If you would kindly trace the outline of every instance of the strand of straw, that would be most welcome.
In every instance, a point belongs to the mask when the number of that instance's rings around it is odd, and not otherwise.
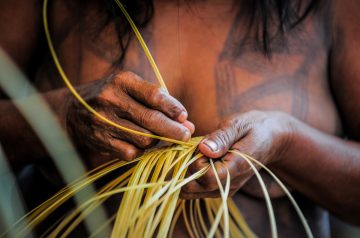
[[[62,78],[69,89],[74,96],[86,109],[105,122],[119,129],[127,132],[170,142],[185,146],[194,146],[194,143],[189,143],[149,134],[144,133],[127,128],[116,123],[108,119],[100,114],[87,103],[77,92],[66,75],[59,61],[54,48],[49,31],[46,8],[48,0],[44,0],[44,8],[43,12],[44,18],[44,27],[51,55],[52,55],[55,64]],[[224,212],[224,227],[225,237],[229,237],[229,230],[234,230],[229,228],[230,223],[227,203],[226,201],[228,197],[230,182],[230,177],[228,173],[225,189],[223,189],[212,161],[212,159],[210,162],[214,171],[219,187],[222,200],[222,205],[217,211],[215,218],[212,218],[213,222],[213,225],[208,234],[209,238],[217,234],[216,228],[220,222],[220,218]],[[153,199],[166,192],[166,195],[159,200],[165,201],[170,199],[171,194],[176,193],[175,197],[178,196],[179,189],[187,182],[194,179],[205,171],[202,171],[197,174],[190,177],[181,182],[177,176],[173,177],[174,182],[168,184],[156,193],[159,195],[149,197],[147,205],[142,207],[156,207],[160,202]],[[154,60],[139,31],[124,7],[119,0],[115,0],[115,1],[128,21],[144,51],[161,86],[166,90],[166,86],[163,80]],[[249,164],[258,178],[264,193],[266,202],[268,208],[272,233],[272,237],[277,238],[277,232],[275,218],[269,197],[264,184],[256,169],[250,160],[251,157],[242,156]],[[168,207],[167,203],[163,203],[160,210],[175,212],[175,206]],[[133,188],[142,188],[137,185],[131,185],[119,191],[131,191],[136,190]],[[153,233],[159,222],[153,222],[150,230]],[[98,195],[93,199],[97,201],[102,198],[103,195]],[[154,184],[154,188],[162,185],[159,181],[158,181]],[[182,211],[185,212],[185,207],[183,202],[179,209],[182,207]],[[179,170],[178,174],[184,174],[184,168]],[[145,167],[148,174],[151,170],[149,167]],[[148,175],[140,179],[144,182],[147,178]],[[172,164],[174,165],[181,161],[178,159]],[[190,215],[193,223],[194,217],[192,212]],[[187,167],[190,163],[186,163],[181,165]],[[158,216],[154,221],[158,221],[160,217],[158,212]],[[251,231],[247,231],[243,230],[248,234],[252,235]],[[115,228],[113,235],[118,233]],[[176,201],[174,201],[171,203],[176,205]],[[173,187],[178,181],[180,183]],[[186,213],[184,217],[186,224]],[[257,161],[258,164],[266,167]],[[141,174],[136,173],[138,177]],[[240,227],[244,226],[238,223]],[[161,233],[165,234],[168,232],[163,232]],[[153,188],[149,187],[150,191]],[[139,191],[135,193],[139,194]],[[188,223],[187,227],[190,227]]]
[[[247,155],[243,153],[239,152],[240,153],[254,163],[255,163],[265,170],[275,181],[281,188],[284,191],[288,198],[298,215],[301,221],[307,235],[307,237],[312,238],[314,237],[310,228],[307,222],[305,217],[296,201],[293,197],[290,192],[277,176],[269,169],[261,163],[258,161]]]
[[[188,146],[192,146],[189,143],[169,138],[159,136],[145,133],[128,128],[112,121],[107,118],[99,113],[83,99],[80,95],[76,90],[68,78],[60,63],[53,44],[49,29],[49,26],[47,18],[47,10],[48,0],[44,0],[43,5],[43,21],[46,38],[49,48],[51,54],[55,65],[61,77],[68,88],[74,97],[90,112],[95,116],[104,122],[116,128],[126,132],[142,136],[148,137],[173,143]],[[142,43],[145,47],[146,45],[142,38],[140,38]],[[158,78],[162,85],[163,83],[161,76]],[[138,35],[139,34],[137,30]],[[126,10],[124,13],[125,14]]]

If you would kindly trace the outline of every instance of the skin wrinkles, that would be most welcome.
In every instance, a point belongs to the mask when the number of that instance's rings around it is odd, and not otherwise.
[[[221,117],[225,117],[233,112],[245,107],[253,107],[254,102],[285,92],[289,92],[292,97],[292,104],[291,111],[294,116],[304,121],[306,120],[307,112],[308,98],[307,81],[311,67],[316,66],[316,62],[319,57],[317,53],[319,47],[323,47],[315,39],[305,32],[300,34],[301,29],[298,29],[288,37],[288,45],[284,45],[282,38],[278,39],[274,39],[273,50],[273,55],[271,59],[264,58],[256,47],[246,43],[249,39],[242,40],[241,46],[235,48],[237,42],[244,37],[244,33],[239,30],[241,22],[241,18],[238,14],[235,18],[221,53],[218,58],[215,71],[215,77],[217,93],[218,112]],[[234,71],[238,68],[264,77],[263,82],[239,94],[237,92],[238,89],[236,76]],[[283,55],[285,58],[298,57],[302,59],[300,64],[291,72],[267,76],[262,76],[268,72],[279,57],[284,61]],[[309,43],[312,47],[304,47],[304,40]],[[279,46],[281,42],[283,47]]]
[[[311,71],[318,65],[321,60],[321,56],[317,51],[323,47],[317,38],[316,40],[313,34],[308,34],[301,26],[297,29],[285,39],[281,37],[275,39],[272,45],[273,53],[272,58],[268,59],[264,58],[259,49],[252,45],[251,40],[246,38],[241,41],[241,47],[236,46],[240,39],[244,38],[244,33],[240,31],[241,18],[238,14],[233,22],[226,40],[215,67],[214,73],[216,85],[216,97],[218,113],[222,118],[230,115],[235,112],[243,110],[257,109],[256,103],[263,100],[285,93],[291,96],[291,108],[290,114],[303,121],[307,121],[307,117],[309,112],[309,80]],[[284,228],[284,231],[297,231],[300,238],[303,231],[292,222],[293,218],[296,214],[289,213],[289,207],[282,191],[269,175],[260,171],[262,175],[267,187],[275,201],[275,209],[277,212],[279,226]],[[238,91],[240,87],[237,85],[239,80],[236,75],[236,69],[241,69],[256,75],[260,75],[263,79],[261,83],[246,90],[240,93]],[[279,58],[283,60],[292,57],[296,57],[301,59],[299,64],[289,72],[271,73],[274,62]],[[240,192],[253,198],[262,198],[263,194],[255,178],[251,178],[240,191]],[[255,221],[251,222],[256,230],[261,230],[260,237],[266,237],[269,233],[269,227],[267,228]],[[316,221],[315,217],[327,220],[321,210],[317,209],[308,209],[315,214],[307,214],[310,220]],[[246,202],[244,206],[239,205],[242,209],[254,202]],[[314,23],[315,30],[318,30],[319,26]],[[316,227],[317,231],[322,232],[322,228]],[[255,212],[249,211],[249,215]],[[263,211],[265,217],[267,211]],[[308,45],[303,43],[308,41]],[[259,205],[255,208],[258,210]]]
[[[158,33],[159,25],[150,24],[141,31],[160,65],[166,65],[164,72],[170,87],[181,83],[195,87],[184,94],[186,88],[176,87],[177,92],[171,93],[181,100],[187,98],[186,108],[191,110],[189,114],[200,119],[196,121],[197,126],[203,123],[205,129],[214,127],[218,120],[232,113],[264,108],[274,110],[284,109],[290,114],[306,122],[315,128],[326,130],[327,134],[333,134],[334,121],[332,117],[337,117],[336,110],[332,110],[332,96],[327,94],[328,78],[323,67],[328,59],[327,51],[328,47],[323,38],[329,36],[318,32],[316,21],[310,20],[311,32],[301,25],[286,38],[287,46],[282,46],[282,39],[276,39],[272,42],[273,56],[270,60],[262,55],[260,49],[255,47],[251,39],[242,39],[242,46],[238,48],[236,39],[241,39],[243,27],[228,18],[215,26],[222,27],[225,23],[231,29],[228,33],[224,30],[221,34],[226,38],[226,44],[215,44],[211,41],[201,50],[201,44],[193,44],[188,52],[183,51],[184,62],[192,62],[192,67],[182,69],[185,76],[182,80],[173,72],[176,65],[171,45],[162,44],[164,38],[157,38],[158,34],[166,33],[173,34],[172,28],[160,28],[164,32]],[[94,67],[103,75],[108,75],[109,71],[120,71],[124,69],[134,72],[146,81],[153,80],[152,73],[146,58],[135,40],[131,41],[123,65],[118,64],[117,57],[121,53],[112,23],[105,29],[100,29],[102,19],[86,17],[86,22],[68,26],[73,29],[70,35],[58,44],[58,52],[72,80],[83,83],[86,87],[78,89],[100,112],[126,126],[133,118],[126,114],[130,103],[142,102],[133,95],[120,95],[105,101],[102,92],[113,93],[112,86],[103,88],[98,85],[86,85],[89,81],[106,78],[97,73],[93,78]],[[99,159],[96,150],[108,153],[114,152],[114,147],[119,149],[118,153],[130,158],[121,148],[127,147],[135,153],[150,144],[128,135],[116,132],[95,120],[78,106],[72,104],[69,112],[73,114],[73,129],[87,146],[95,150],[94,160]],[[256,197],[257,181],[252,187],[250,179],[248,183],[252,193],[235,193],[237,204],[251,226],[256,230],[260,237],[267,237],[269,233],[264,224],[268,222],[263,200]],[[303,232],[286,199],[281,197],[273,200],[277,214],[280,230],[284,237],[303,236]],[[302,203],[302,207],[315,232],[321,231],[324,212],[306,198],[298,196],[298,201]],[[208,98],[209,115],[202,115],[202,110],[192,110],[194,94],[202,98]],[[175,18],[177,9],[168,8],[170,17],[163,19],[161,14],[156,16],[154,22],[160,21],[176,27]],[[199,26],[190,29],[184,26],[182,35],[192,35],[186,41],[197,40],[196,33],[202,34]],[[50,74],[42,76],[49,82],[61,81],[53,68],[45,68]],[[260,151],[262,147],[265,154],[277,154],[275,149],[266,151],[267,144],[270,140],[262,140],[255,151]],[[193,57],[209,51],[210,47],[217,49],[205,56],[206,62],[193,61]],[[294,155],[296,167],[300,165],[303,148],[288,154]],[[267,133],[254,133],[254,142],[259,141]],[[255,78],[256,82],[238,76],[243,73]],[[305,174],[313,168],[312,164],[308,164],[308,169],[299,172]],[[271,181],[267,183],[271,191],[276,188]],[[49,97],[57,108],[60,102]],[[292,186],[297,190],[309,195],[298,187]],[[287,106],[278,105],[276,99]],[[119,140],[126,144],[113,144]],[[325,237],[319,233],[316,233],[315,237]],[[201,91],[201,86],[210,89]],[[52,32],[57,33],[57,29],[53,27]],[[127,74],[124,81],[130,81]],[[267,126],[260,127],[266,132]],[[329,119],[318,114],[328,115]],[[160,53],[166,51],[166,57]],[[303,152],[311,156],[312,152]],[[302,178],[305,184],[308,178]],[[322,157],[315,154],[316,159]],[[190,24],[196,25],[190,19]],[[206,121],[206,116],[212,120]],[[185,18],[181,23],[186,24]],[[48,60],[42,58],[46,64]],[[120,84],[116,88],[123,88]],[[320,118],[323,125],[319,125]],[[212,131],[205,131],[203,135]],[[82,126],[77,127],[76,122]],[[57,15],[62,13],[52,12]]]
[[[222,51],[219,56],[218,61],[215,67],[215,75],[216,87],[218,111],[221,117],[225,117],[234,112],[239,111],[239,108],[254,108],[256,102],[289,91],[292,98],[291,114],[300,119],[306,121],[308,110],[308,100],[307,89],[309,68],[313,65],[317,59],[316,52],[312,47],[306,48],[298,42],[292,44],[300,47],[291,47],[291,51],[286,47],[282,47],[276,42],[273,48],[275,54],[290,54],[297,55],[301,53],[301,48],[307,49],[301,63],[293,72],[286,74],[273,76],[263,80],[263,82],[245,91],[240,94],[237,92],[239,88],[234,70],[237,68],[244,69],[253,73],[258,73],[259,69],[266,71],[267,66],[257,62],[258,57],[251,57],[247,59],[248,54],[254,54],[243,39],[242,46],[235,48],[236,44],[243,33],[239,30],[242,18],[237,14],[233,22]],[[262,197],[262,191],[257,185],[256,179],[251,179],[246,186],[242,190],[251,194]],[[280,192],[281,196],[283,195],[279,188],[266,173],[262,173],[267,184],[276,193]],[[260,53],[256,48],[252,48],[256,53]],[[272,63],[266,59],[265,59],[265,63]],[[294,35],[299,35],[297,31]],[[259,61],[264,62],[264,60]]]

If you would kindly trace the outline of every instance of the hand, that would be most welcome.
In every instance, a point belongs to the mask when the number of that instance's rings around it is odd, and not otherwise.
[[[253,176],[253,172],[247,162],[237,155],[229,152],[229,149],[237,150],[250,156],[264,164],[271,164],[281,159],[286,150],[289,139],[291,136],[291,127],[293,118],[285,113],[277,112],[270,112],[253,111],[236,115],[229,118],[221,123],[218,130],[206,136],[199,145],[199,151],[205,155],[189,166],[188,171],[192,174],[209,165],[209,158],[214,159],[214,165],[221,181],[224,187],[226,182],[227,170],[229,171],[231,180],[230,187],[230,195],[234,194]],[[185,199],[192,199],[210,197],[220,197],[218,186],[213,170],[210,168],[202,177],[195,181],[193,181],[184,186],[181,195]]]
[[[142,79],[138,76],[130,72],[123,72],[104,80],[100,80],[85,86],[81,86],[78,90],[84,99],[96,110],[102,115],[116,123],[134,130],[150,134],[154,134],[179,140],[186,141],[190,139],[191,135],[194,131],[194,125],[187,120],[188,113],[182,104],[159,87],[148,82]],[[89,150],[106,155],[112,158],[117,158],[130,161],[137,157],[146,149],[155,145],[157,141],[151,138],[136,135],[125,132],[107,124],[84,108],[84,107],[71,96],[71,100],[68,104],[66,118],[67,129],[75,142],[87,151]]]

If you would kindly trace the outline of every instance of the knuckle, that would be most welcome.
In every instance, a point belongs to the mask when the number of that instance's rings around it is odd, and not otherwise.
[[[210,138],[212,140],[217,144],[219,150],[221,150],[221,151],[225,149],[227,144],[231,141],[231,136],[229,134],[234,132],[230,132],[224,129],[220,129],[215,135]]]
[[[190,173],[192,173],[192,174],[197,172],[206,166],[207,166],[207,164],[206,159],[202,158],[200,158],[198,159],[191,164],[190,164],[188,168]],[[209,172],[204,175],[205,177],[207,176]]]
[[[91,103],[96,105],[97,103],[102,102],[106,102],[111,100],[113,94],[109,88],[106,88],[102,89],[96,97],[91,100]]]
[[[163,104],[164,101],[167,95],[166,94],[163,89],[162,89],[159,87],[155,87],[151,90],[150,95],[150,99],[154,104],[159,105]]]
[[[198,164],[196,160],[195,162],[189,165],[188,169],[191,174],[193,174],[199,171],[201,168],[199,164],[199,162]]]
[[[187,184],[182,187],[182,190],[186,193],[190,193],[194,191],[194,189],[192,185],[191,184],[191,183]]]
[[[109,143],[108,138],[104,133],[99,131],[100,130],[95,130],[93,133],[93,138],[99,142],[108,144]]]
[[[145,111],[142,115],[142,122],[143,120],[144,124],[147,124],[147,122],[156,123],[162,124],[160,123],[162,123],[161,114],[159,111],[153,110],[147,110],[149,111]]]
[[[135,77],[137,77],[133,72],[129,71],[125,71],[121,72],[114,77],[115,82],[117,83],[121,83],[125,81],[128,81]]]
[[[141,80],[141,78],[137,75],[134,73],[130,71],[123,71],[113,77],[112,82],[113,86],[117,86],[121,89],[126,92],[127,90],[127,86],[125,85],[130,85],[134,83],[137,80]]]
[[[214,177],[209,175],[209,173],[205,174],[202,178],[202,182],[205,187],[210,191],[214,191],[214,190],[218,189],[218,185]]]
[[[154,144],[156,140],[152,138],[143,136],[139,136],[137,139],[138,143],[141,148],[150,148],[153,144],[154,146]]]
[[[174,131],[173,134],[175,139],[177,139],[181,140],[185,138],[185,140],[187,136],[191,136],[187,128],[183,127],[179,125],[179,126],[174,127]]]
[[[167,110],[171,117],[175,118],[179,116],[182,112],[185,112],[186,114],[186,110],[182,108],[175,104],[173,104],[169,106]]]
[[[249,117],[241,116],[233,116],[229,118],[228,118],[226,122],[225,122],[227,127],[231,129],[231,131],[237,132],[241,131],[245,131],[249,129],[251,124],[249,120],[245,118],[248,118]],[[248,116],[254,112],[250,112],[246,114],[248,115]]]
[[[123,159],[127,161],[131,161],[133,160],[137,157],[138,153],[138,151],[136,149],[132,148],[126,148],[123,153]]]
[[[237,117],[232,116],[232,117],[227,118],[220,123],[220,127],[222,128],[226,128],[232,126],[234,123],[235,125],[237,121]]]
[[[119,117],[128,118],[132,118],[136,112],[135,111],[133,108],[132,104],[130,103],[126,100],[120,100],[117,107],[117,113]]]

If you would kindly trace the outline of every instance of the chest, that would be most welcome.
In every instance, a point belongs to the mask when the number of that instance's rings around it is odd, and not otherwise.
[[[149,25],[141,31],[162,74],[170,93],[181,101],[189,112],[190,120],[195,123],[198,135],[205,134],[216,128],[217,124],[227,116],[252,110],[275,110],[287,112],[313,126],[329,133],[339,132],[340,122],[329,88],[327,70],[328,48],[324,26],[316,17],[312,17],[285,38],[276,38],[271,42],[272,52],[271,57],[266,57],[253,39],[245,37],[246,29],[242,23],[242,17],[230,4],[206,5],[181,5],[171,4],[161,1],[155,1],[155,13]],[[135,36],[130,42],[121,69],[113,66],[119,51],[115,25],[111,24],[98,34],[87,31],[86,26],[80,27],[82,30],[71,32],[60,45],[58,51],[64,67],[70,77],[77,83],[83,83],[101,78],[112,70],[131,70],[146,80],[157,83],[152,69]]]
[[[160,8],[156,13],[153,22],[144,32],[151,50],[169,88],[170,93],[180,100],[189,111],[190,118],[196,125],[198,134],[204,134],[216,128],[217,124],[227,116],[252,110],[273,110],[284,111],[322,130],[333,133],[339,130],[339,120],[333,100],[329,89],[327,69],[328,48],[326,44],[325,31],[320,24],[313,19],[308,21],[297,30],[291,33],[286,39],[278,38],[271,43],[272,55],[267,58],[252,40],[245,37],[245,31],[241,23],[241,18],[234,10],[228,9],[223,16],[211,17],[203,17],[200,12],[189,12],[189,9],[175,8]],[[148,62],[136,41],[131,47],[124,66],[134,71],[146,79],[156,83],[156,79]]]

